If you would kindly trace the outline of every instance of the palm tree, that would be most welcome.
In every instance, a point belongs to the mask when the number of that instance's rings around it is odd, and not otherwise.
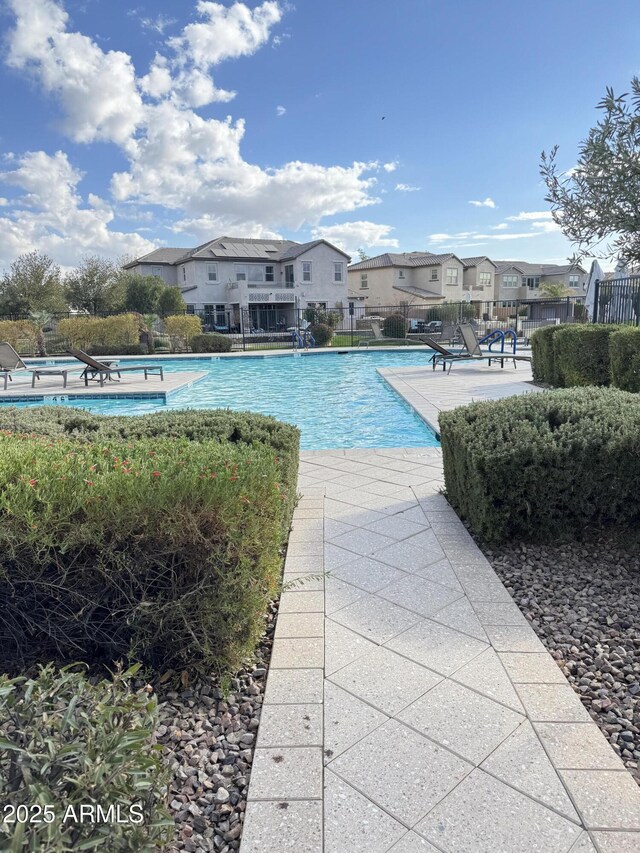
[[[42,357],[47,356],[46,348],[45,327],[51,324],[53,320],[53,316],[49,312],[42,310],[31,311],[29,316],[31,320],[37,328],[36,339],[37,354]]]

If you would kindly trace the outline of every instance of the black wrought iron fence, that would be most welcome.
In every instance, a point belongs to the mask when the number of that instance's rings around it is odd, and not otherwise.
[[[520,339],[527,340],[535,329],[545,325],[587,320],[583,297],[564,297],[558,299],[467,301],[428,306],[407,304],[387,306],[366,305],[354,302],[339,308],[311,307],[300,309],[287,306],[249,306],[238,308],[188,311],[201,319],[203,332],[221,334],[230,339],[233,351],[292,349],[313,345],[316,336],[323,346],[327,336],[329,346],[349,348],[391,344],[420,345],[430,338],[447,342],[456,340],[458,324],[470,322],[481,336],[495,329],[513,329]],[[60,321],[72,317],[79,321],[92,319],[91,315],[65,314],[53,316],[44,331],[47,353],[51,355],[63,353],[69,348],[69,343],[60,332]],[[603,283],[601,302],[607,306],[607,318],[621,316],[621,305],[625,306],[631,322],[637,322],[636,308],[640,307],[639,289],[629,291],[626,299],[614,292],[610,299]],[[184,343],[167,335],[160,318],[150,332],[157,352],[185,351]],[[21,335],[14,328],[12,341],[21,354],[34,356],[38,352],[33,334]],[[29,315],[0,316],[0,341],[8,333],[4,321],[29,322]],[[146,344],[142,343],[141,354],[146,350]],[[328,327],[327,333],[317,327]],[[137,350],[135,345],[127,349]]]
[[[631,325],[640,326],[640,276],[630,276],[611,280],[596,281],[593,302],[593,322]]]

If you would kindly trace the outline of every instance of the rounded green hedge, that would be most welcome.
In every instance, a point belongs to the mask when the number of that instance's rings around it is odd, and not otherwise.
[[[384,320],[382,328],[383,337],[401,339],[406,338],[407,326],[407,321],[404,315],[400,313],[394,313],[387,316]]]
[[[616,389],[591,387],[531,393],[496,401],[476,403],[439,414],[447,498],[480,538],[488,542],[504,542],[514,538],[547,541],[578,538],[594,525],[625,524],[632,526],[640,523],[640,396]]]
[[[313,336],[316,346],[320,347],[329,345],[333,337],[333,329],[328,324],[320,323],[316,323],[308,327],[307,332]]]
[[[621,389],[631,392],[640,393],[640,327],[626,327],[620,329],[611,335],[609,339],[609,353],[612,384]]]
[[[566,326],[560,325],[551,325],[537,329],[531,336],[533,378],[535,382],[556,387],[561,384],[556,370],[553,340],[554,336]]]
[[[611,373],[609,357],[609,337],[620,328],[614,325],[602,324],[567,324],[560,327],[553,338],[555,368],[559,384],[565,387],[596,385],[609,385],[611,381]]]
[[[190,347],[193,353],[222,353],[231,351],[232,347],[232,342],[230,338],[221,334],[212,333],[193,336],[190,340]]]

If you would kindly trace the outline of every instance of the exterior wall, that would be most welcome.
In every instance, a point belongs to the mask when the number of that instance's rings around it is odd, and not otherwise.
[[[463,290],[471,292],[471,300],[493,300],[495,291],[495,267],[490,261],[486,260],[475,266],[464,269]],[[480,273],[489,273],[491,276],[490,284],[485,286],[480,284]]]
[[[441,269],[442,281],[441,292],[446,302],[460,302],[464,300],[463,280],[464,270],[463,264],[454,258],[442,263]],[[458,268],[457,285],[451,285],[446,283],[447,269],[451,267]]]
[[[145,276],[157,275],[163,279],[167,285],[173,286],[177,286],[177,269],[170,264],[146,263],[138,263],[135,267],[131,268],[131,272]]]
[[[368,308],[373,305],[383,306],[400,304],[403,297],[402,292],[394,289],[394,285],[398,283],[397,274],[397,268],[388,267],[353,271],[348,272],[349,290],[365,297],[365,304]],[[361,289],[361,274],[366,272],[368,281],[368,289]],[[407,276],[404,283],[412,283]]]
[[[514,268],[510,268],[503,271],[503,273],[495,275],[494,298],[497,300],[510,300],[523,299],[527,298],[527,288],[521,287],[522,273],[518,270]],[[516,275],[518,278],[519,286],[515,288],[504,288],[503,279],[504,275]]]

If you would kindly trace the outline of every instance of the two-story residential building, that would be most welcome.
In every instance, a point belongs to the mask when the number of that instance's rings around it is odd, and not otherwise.
[[[486,256],[477,256],[479,257],[463,258],[461,259],[464,265],[463,284],[463,290],[470,293],[472,301],[482,300],[483,301],[494,299],[496,264]]]
[[[219,237],[191,250],[168,248],[158,249],[125,265],[125,269],[162,278],[170,286],[178,286],[182,291],[189,312],[203,311],[214,317],[215,324],[221,327],[239,327],[243,310],[253,329],[276,332],[295,324],[297,317],[296,310],[311,307],[326,309],[347,306],[347,266],[351,257],[324,239],[302,244],[287,240],[277,240]]]
[[[495,261],[495,300],[502,301],[511,301],[519,299],[534,299],[545,296],[544,292],[540,293],[540,285],[545,282],[563,285],[577,296],[584,295],[588,276],[586,270],[578,264],[557,265],[553,264],[536,264],[520,261]]]
[[[385,253],[351,265],[348,270],[349,294],[359,294],[368,308],[373,306],[416,305],[426,306],[440,304],[444,302],[458,302],[464,299],[463,283],[464,271],[464,262],[453,253],[437,254],[422,252]]]

